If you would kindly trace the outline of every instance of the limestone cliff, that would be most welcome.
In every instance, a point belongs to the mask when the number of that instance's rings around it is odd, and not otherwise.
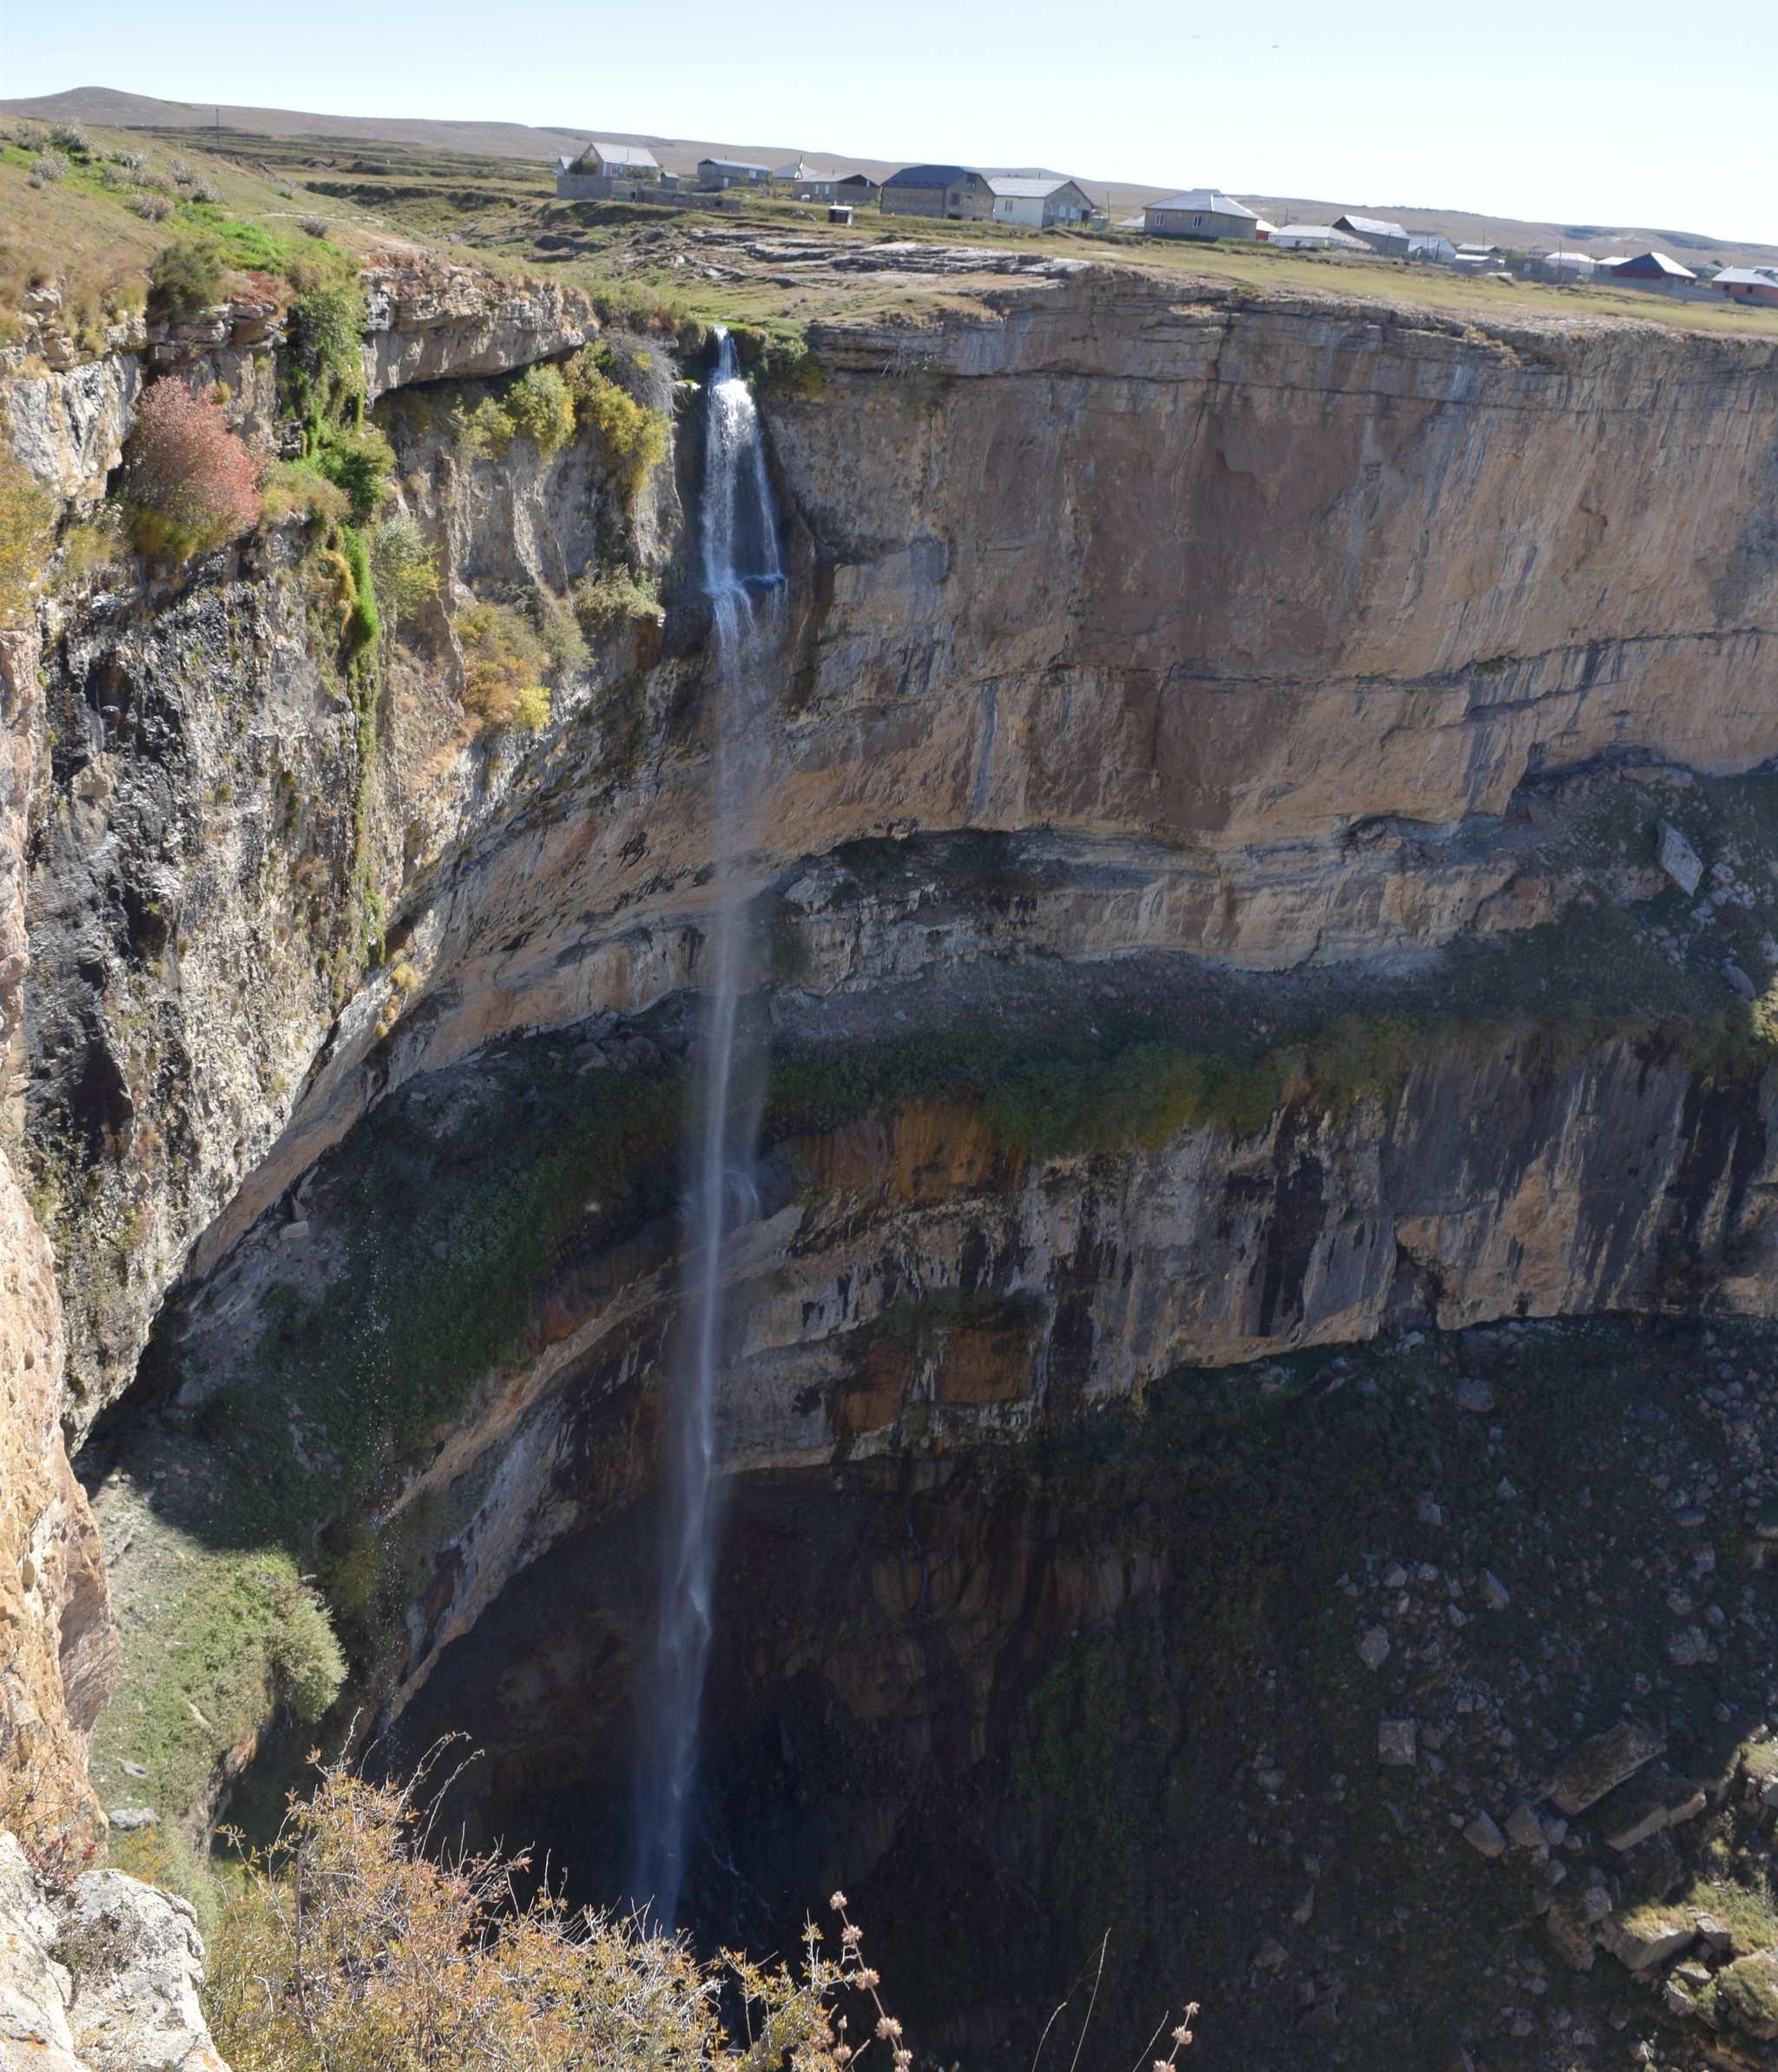
[[[1768,347],[1614,324],[1526,330],[1083,269],[1002,288],[919,321],[832,324],[813,338],[819,380],[761,379],[791,584],[753,868],[773,953],[761,1217],[734,1240],[726,1422],[736,1466],[766,1478],[999,1446],[1144,1396],[1170,1371],[1428,1325],[1606,1309],[1772,1306],[1769,1023],[1748,1008],[1778,963],[1769,759],[1778,749],[1778,392]],[[154,1503],[233,1545],[310,1544],[374,1699],[396,1712],[527,1569],[591,1533],[646,1485],[675,1295],[676,1135],[713,861],[705,605],[695,591],[696,412],[680,408],[675,460],[628,501],[590,443],[477,445],[435,382],[474,380],[579,345],[591,315],[555,294],[391,271],[371,280],[365,379],[396,456],[396,500],[438,557],[440,594],[385,642],[375,707],[355,705],[331,643],[339,609],[294,518],[164,586],[94,583],[48,605],[28,901],[36,955],[24,1009],[27,1121],[40,1199],[53,1204],[72,1347],[63,1415],[76,1435],[128,1388],[156,1330],[146,1449],[180,1448]],[[666,610],[601,618],[536,736],[475,724],[460,616],[479,598],[553,597],[609,564],[618,538]],[[88,487],[114,457],[134,379],[119,366],[13,404],[14,439],[47,481]],[[228,380],[241,423],[277,399],[233,314],[149,351]],[[696,348],[654,338],[622,353],[637,393],[672,408]],[[1662,823],[1682,826],[1710,874],[1683,896],[1654,862]],[[240,1751],[187,1752],[200,1828]],[[121,1477],[153,1488],[126,1435]]]
[[[84,1737],[110,1686],[115,1656],[102,1552],[84,1495],[70,1471],[62,1435],[63,1321],[49,1248],[3,1146],[0,1145],[0,1817],[49,1852],[78,1852],[96,1831],[97,1811],[84,1774]],[[23,929],[23,841],[36,742],[37,643],[33,633],[0,633],[0,1052],[9,1076],[28,960]]]

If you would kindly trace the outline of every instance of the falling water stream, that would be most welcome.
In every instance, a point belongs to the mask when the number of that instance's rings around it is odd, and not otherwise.
[[[727,1237],[754,1212],[751,1171],[759,1107],[745,1056],[741,1006],[752,975],[753,947],[747,868],[758,835],[760,730],[755,723],[769,692],[780,651],[783,583],[775,519],[757,412],[727,332],[718,332],[718,361],[705,389],[705,477],[701,514],[701,576],[713,616],[714,691],[712,903],[702,953],[706,992],[688,1138],[679,1315],[668,1382],[668,1434],[659,1614],[655,1661],[642,1690],[637,1765],[637,1858],[633,1894],[666,1927],[675,1924],[683,1879],[688,1806],[695,1776],[721,1520],[715,1394],[721,1353],[723,1248]]]

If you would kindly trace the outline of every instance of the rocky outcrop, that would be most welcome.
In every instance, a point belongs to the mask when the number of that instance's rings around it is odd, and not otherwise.
[[[61,1428],[64,1350],[62,1311],[50,1249],[0,1142],[0,1818],[33,1835],[47,1848],[77,1847],[97,1830],[100,1817],[84,1774],[84,1737],[110,1686],[116,1657],[102,1553],[85,1498],[70,1470]],[[11,1078],[11,1048],[27,962],[23,922],[23,848],[36,733],[38,649],[34,632],[0,633],[0,1058]]]
[[[582,346],[598,327],[584,293],[558,282],[507,281],[468,266],[443,266],[418,255],[411,264],[372,265],[364,276],[367,319],[365,354],[368,397],[372,400],[398,386],[437,380],[487,377],[566,353]]]
[[[12,449],[39,481],[67,499],[102,493],[105,475],[121,462],[122,443],[141,380],[140,361],[132,354],[111,354],[67,371],[16,378],[6,385],[4,397]]]
[[[36,1879],[13,1837],[0,1832],[0,2067],[6,2072],[227,2072],[211,2040],[197,1996],[204,1953],[189,1904],[116,1871],[88,1872],[63,1890]]]

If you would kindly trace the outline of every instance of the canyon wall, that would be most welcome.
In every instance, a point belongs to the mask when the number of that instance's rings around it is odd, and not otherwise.
[[[0,1817],[45,1851],[77,1851],[96,1833],[99,1815],[84,1773],[85,1736],[110,1687],[116,1651],[98,1534],[64,1448],[61,1420],[64,1351],[63,1316],[50,1249],[3,1145],[0,1145]],[[34,630],[0,633],[0,1047],[10,1104],[16,1066],[13,1047],[30,961],[24,928],[24,841],[38,734],[37,639]]]
[[[907,318],[817,327],[818,383],[761,385],[790,572],[789,633],[752,867],[770,913],[779,1032],[830,1063],[967,1006],[1007,1039],[1085,1031],[1126,981],[1156,1031],[1221,1020],[1277,1082],[1251,1114],[1193,1100],[1096,1145],[1048,1151],[1010,1130],[970,1073],[774,1137],[763,1217],[735,1238],[728,1421],[738,1463],[766,1472],[1008,1439],[1143,1390],[1178,1363],[1217,1364],[1413,1324],[1602,1308],[1771,1306],[1767,1053],[1722,966],[1757,993],[1778,961],[1761,789],[1707,791],[1778,753],[1778,387],[1770,346],[1625,324],[1515,327],[1090,269]],[[95,582],[44,605],[42,716],[22,696],[13,723],[38,785],[26,894],[36,960],[23,1005],[23,1134],[55,1238],[71,1342],[58,1409],[75,1438],[128,1389],[159,1316],[159,1395],[198,1448],[270,1389],[296,1315],[326,1340],[310,1377],[339,1397],[382,1405],[343,1319],[382,1317],[375,1377],[403,1348],[385,1280],[359,1286],[369,1203],[437,1317],[477,1293],[467,1237],[337,1178],[397,1126],[450,1139],[454,1101],[484,1109],[521,1041],[535,1101],[504,1137],[547,1169],[558,1080],[628,1089],[648,1115],[501,1286],[517,1337],[412,1348],[438,1390],[347,1477],[319,1395],[271,1433],[305,1530],[413,1531],[405,1654],[380,1696],[398,1706],[512,1579],[646,1474],[671,1301],[679,1037],[663,1001],[697,985],[712,857],[705,608],[691,586],[696,421],[627,515],[589,446],[471,453],[416,386],[491,374],[578,345],[592,320],[571,298],[398,272],[372,280],[365,376],[397,453],[397,501],[438,552],[442,595],[386,642],[375,710],[359,711],[327,656],[337,610],[293,518],[163,587]],[[1341,1092],[1301,1067],[1303,1031],[1392,1011],[1392,989],[1559,924],[1582,894],[1623,923],[1625,1006],[1551,1033],[1535,989],[1459,1033],[1420,1016],[1391,1071]],[[475,598],[556,596],[609,558],[617,532],[667,609],[602,626],[536,736],[474,723],[452,612]],[[20,449],[63,487],[108,464],[132,389],[118,368],[27,411]],[[1691,906],[1653,868],[1656,822],[1676,815],[1720,874]],[[148,340],[157,360],[224,372],[238,319],[201,336]],[[57,1572],[63,1624],[37,1620],[36,1659],[103,1625]],[[635,343],[638,386],[671,402],[675,369],[661,341]],[[38,1408],[34,1474],[79,1540]]]

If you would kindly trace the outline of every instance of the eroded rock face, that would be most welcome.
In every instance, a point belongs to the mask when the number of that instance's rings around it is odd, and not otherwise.
[[[567,353],[583,345],[597,326],[583,293],[557,282],[508,283],[468,266],[442,267],[418,260],[415,264],[374,266],[364,277],[368,321],[365,349],[368,394],[372,399],[402,384],[492,375]]]
[[[98,1828],[99,1813],[84,1774],[84,1737],[109,1688],[117,1658],[102,1553],[85,1498],[69,1468],[61,1428],[64,1348],[61,1304],[49,1246],[16,1178],[5,1147],[0,1145],[0,1818],[23,1827],[47,1846],[78,1847]],[[33,633],[0,633],[0,1059],[9,1057],[27,963],[23,923],[23,854],[37,716],[37,643]]]

